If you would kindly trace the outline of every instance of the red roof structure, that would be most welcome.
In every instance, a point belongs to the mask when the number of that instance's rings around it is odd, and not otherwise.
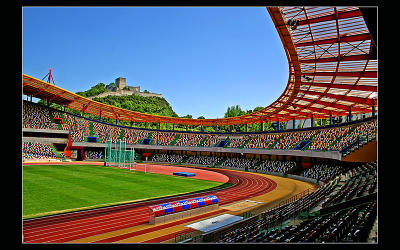
[[[357,7],[268,7],[267,10],[275,25],[288,59],[289,71],[289,78],[285,90],[278,99],[268,106],[256,112],[236,117],[212,119],[197,119],[166,117],[141,113],[106,105],[75,94],[51,84],[24,74],[23,79],[23,94],[50,101],[79,111],[113,119],[137,122],[151,122],[209,126],[258,123],[268,121],[284,121],[315,118],[327,118],[352,114],[371,113],[373,109],[377,113],[377,97],[378,89],[376,45],[363,17],[362,11]]]

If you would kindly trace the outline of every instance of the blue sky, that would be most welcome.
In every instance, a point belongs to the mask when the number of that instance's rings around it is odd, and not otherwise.
[[[72,92],[83,91],[100,82],[107,84],[114,82],[117,77],[126,77],[128,86],[139,86],[144,90],[162,94],[179,116],[190,114],[195,118],[202,115],[208,118],[221,118],[229,107],[238,104],[243,110],[253,109],[258,106],[267,106],[277,99],[285,88],[288,78],[288,70],[287,59],[279,36],[265,7],[23,7],[23,73],[41,79],[46,75],[51,67],[56,85]]]

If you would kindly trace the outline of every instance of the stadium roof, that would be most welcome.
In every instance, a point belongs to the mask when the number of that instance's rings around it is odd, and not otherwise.
[[[284,91],[278,99],[268,106],[256,112],[236,117],[212,119],[196,119],[168,117],[146,114],[132,111],[100,103],[75,94],[51,84],[24,74],[23,79],[23,94],[50,101],[73,109],[107,118],[137,122],[153,122],[208,126],[240,124],[248,124],[267,121],[286,121],[295,119],[324,118],[353,114],[368,113],[372,112],[372,107],[377,107],[377,71],[376,42],[371,34],[363,17],[363,13],[358,7],[268,7],[267,9],[275,25],[287,55],[289,68],[289,77],[287,85]]]

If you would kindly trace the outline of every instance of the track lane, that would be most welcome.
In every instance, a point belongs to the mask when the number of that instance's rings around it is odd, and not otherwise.
[[[213,194],[218,196],[222,205],[249,198],[271,191],[271,187],[275,184],[268,178],[248,173],[218,169],[206,169],[222,173],[229,177],[229,182],[235,184],[230,187],[222,190],[217,190],[213,192],[207,192],[168,198],[160,200],[150,201],[92,210],[35,219],[24,221],[23,226],[24,238],[25,242],[66,242],[99,234],[143,224],[148,222],[147,206],[157,204],[179,199],[185,199],[202,195]]]

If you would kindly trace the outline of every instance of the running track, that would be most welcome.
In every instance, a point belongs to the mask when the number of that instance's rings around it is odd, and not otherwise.
[[[244,172],[226,170],[222,169],[214,169],[204,168],[204,169],[221,173],[229,177],[229,183],[234,184],[227,188],[209,192],[200,192],[195,194],[183,195],[167,198],[109,207],[56,215],[34,219],[24,220],[23,225],[24,243],[59,243],[71,241],[91,236],[113,231],[135,226],[148,223],[149,219],[148,212],[148,206],[176,200],[185,199],[210,194],[215,194],[219,199],[220,206],[230,203],[246,199],[272,191],[277,185],[274,181],[262,176]],[[131,236],[128,234],[104,240],[100,242],[114,242]],[[169,226],[168,225],[159,225],[158,227]],[[154,230],[154,228],[150,228],[147,230]]]

